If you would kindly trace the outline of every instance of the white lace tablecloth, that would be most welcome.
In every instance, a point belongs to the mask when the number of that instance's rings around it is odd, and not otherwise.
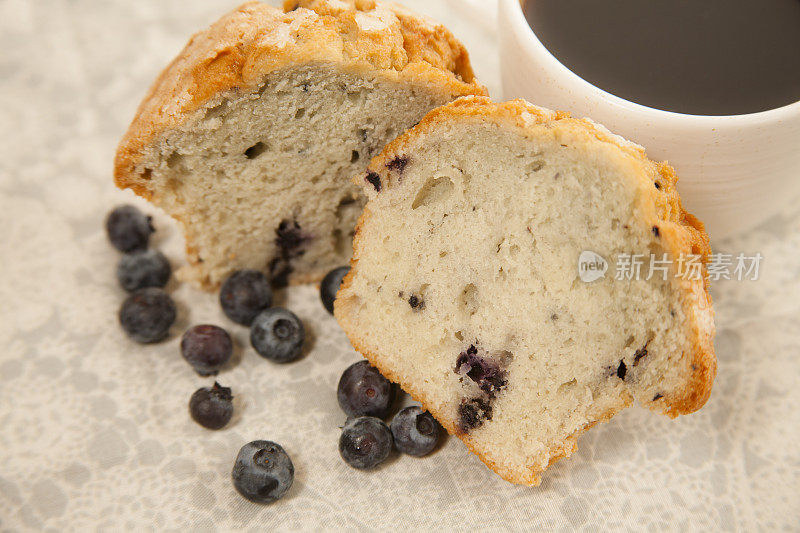
[[[702,411],[673,421],[636,407],[582,436],[577,454],[552,466],[538,489],[510,485],[489,471],[454,437],[429,458],[396,457],[376,472],[354,471],[338,455],[337,440],[344,418],[335,401],[335,386],[343,369],[358,358],[335,322],[321,306],[313,286],[293,289],[279,299],[303,319],[311,336],[311,352],[297,364],[277,367],[258,357],[247,344],[247,331],[223,319],[215,297],[172,282],[169,287],[180,307],[176,333],[166,343],[144,347],[128,341],[117,326],[116,311],[124,296],[113,275],[118,255],[107,243],[101,224],[110,206],[127,201],[155,211],[110,184],[114,149],[150,81],[194,32],[234,6],[229,0],[1,0],[0,5],[0,391],[0,530],[165,530],[461,530],[517,528],[553,530],[752,531],[799,530],[800,519],[800,206],[740,238],[716,243],[717,250],[764,254],[760,281],[723,281],[712,284],[717,311],[719,372],[710,402]],[[191,392],[212,380],[199,378],[179,356],[178,339],[183,327],[200,322],[220,323],[231,330],[239,344],[235,364],[217,379],[235,390],[237,415],[228,429],[210,433],[190,420],[186,407]],[[285,499],[271,506],[252,505],[234,493],[229,474],[240,445],[257,438],[276,440],[288,450],[296,467],[295,484]],[[448,23],[470,49],[478,74],[494,94],[500,94],[494,35],[444,0],[408,0],[409,6]],[[182,241],[174,223],[157,213],[155,243],[177,266],[182,260]]]

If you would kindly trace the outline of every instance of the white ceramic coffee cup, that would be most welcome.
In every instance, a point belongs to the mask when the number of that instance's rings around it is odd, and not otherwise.
[[[680,114],[646,107],[615,96],[588,83],[559,62],[539,40],[525,19],[520,0],[500,0],[498,20],[501,72],[505,99],[522,98],[541,106],[570,112],[573,116],[590,118],[604,125],[614,132],[644,146],[652,159],[669,161],[679,177],[679,189],[685,208],[704,222],[713,240],[737,234],[755,226],[800,197],[800,101],[786,106],[758,113],[730,116],[704,116]]]

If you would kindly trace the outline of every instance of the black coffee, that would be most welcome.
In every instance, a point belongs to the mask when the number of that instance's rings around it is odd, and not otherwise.
[[[590,83],[621,98],[655,108],[689,114],[714,115],[744,114],[772,109],[800,100],[800,0],[525,0],[524,11],[529,24],[546,47],[561,63]]]

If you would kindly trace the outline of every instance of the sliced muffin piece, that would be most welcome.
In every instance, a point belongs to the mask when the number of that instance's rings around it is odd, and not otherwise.
[[[118,149],[115,165],[115,183],[147,198],[181,222],[186,236],[188,265],[177,275],[212,290],[234,269],[260,269],[276,283],[315,281],[350,258],[352,231],[364,201],[350,181],[386,143],[422,118],[428,111],[461,95],[486,93],[473,76],[466,51],[445,28],[381,2],[318,0],[287,4],[288,14],[260,2],[246,3],[194,37],[151,87]]]
[[[700,222],[682,209],[671,167],[648,160],[643,149],[586,120],[532,106],[521,100],[497,104],[484,97],[465,97],[430,113],[415,127],[386,147],[359,180],[370,198],[358,223],[351,268],[335,300],[335,315],[356,348],[389,379],[397,382],[498,474],[511,482],[536,485],[548,464],[575,451],[577,437],[597,422],[604,421],[634,401],[672,417],[698,410],[708,399],[716,370],[713,313],[704,270],[710,244]],[[643,262],[640,279],[626,274],[624,254],[635,255]],[[659,261],[657,272],[648,278],[650,253]],[[584,270],[594,269],[595,274],[581,277],[578,264],[584,251]],[[698,264],[695,274],[677,264]]]

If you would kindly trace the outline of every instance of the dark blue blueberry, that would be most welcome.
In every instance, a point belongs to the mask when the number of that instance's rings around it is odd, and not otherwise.
[[[239,270],[230,275],[222,285],[220,293],[220,304],[227,317],[238,324],[250,326],[254,318],[262,311],[272,305],[272,292],[269,282],[264,274],[255,270]]]
[[[351,466],[358,469],[369,469],[373,468],[385,460],[390,454],[392,447],[392,433],[383,421],[374,417],[364,416],[346,420],[339,441],[339,452],[343,459]]]
[[[198,374],[205,376],[216,374],[219,370],[229,359],[232,353],[233,345],[230,335],[223,329],[214,325],[199,325],[191,328],[185,332],[181,340],[181,353]]]
[[[165,338],[176,318],[176,307],[171,297],[160,288],[145,288],[132,293],[123,303],[119,311],[119,320],[123,329],[130,338],[140,343],[151,343],[159,341]]]
[[[483,398],[478,397],[469,399],[463,398],[458,410],[459,417],[458,430],[462,433],[467,433],[471,430],[482,425],[484,421],[492,419],[492,407],[490,401]]]
[[[621,379],[621,380],[625,380],[627,369],[625,362],[621,359],[620,362],[616,372],[617,377]]]
[[[460,354],[457,359],[454,371],[459,374],[465,375],[477,384],[485,392],[491,397],[494,397],[498,391],[507,385],[506,372],[500,368],[498,363],[488,358],[479,355],[476,346],[471,345],[468,349]]]
[[[293,260],[304,255],[305,251],[304,247],[308,241],[313,237],[303,232],[298,222],[295,220],[283,219],[275,231],[275,236],[276,254],[270,262],[269,267],[271,282],[275,287],[283,287],[288,285],[289,277],[294,270],[292,264]]]
[[[409,298],[408,302],[410,306],[413,310],[418,311],[424,308],[425,304],[424,300],[420,297],[412,294]]]
[[[424,456],[431,452],[437,445],[442,428],[430,413],[423,411],[419,406],[413,406],[402,409],[391,422],[391,429],[396,449],[403,453],[414,456]]]
[[[320,294],[323,305],[329,313],[333,314],[334,308],[334,302],[344,276],[350,271],[350,266],[343,266],[330,271],[323,279],[320,286]]]
[[[165,287],[171,275],[171,267],[169,262],[163,254],[156,250],[142,250],[125,254],[119,261],[116,272],[118,281],[123,288],[129,292],[148,287]]]
[[[271,441],[257,440],[244,445],[240,450],[236,459],[232,472],[233,485],[242,496],[255,503],[271,503],[281,498],[291,487],[294,477],[294,467],[290,458],[281,446]]]
[[[281,221],[278,227],[275,231],[275,243],[277,247],[291,258],[297,256],[300,248],[309,240],[309,236],[304,234],[299,224],[296,220],[290,220],[286,219]]]
[[[226,425],[231,419],[233,412],[232,396],[230,388],[221,386],[215,382],[213,387],[206,387],[198,389],[191,397],[189,404],[189,409],[191,417],[199,424],[205,428],[215,430],[220,429]]]
[[[250,338],[253,348],[263,357],[277,363],[286,363],[294,361],[300,357],[305,336],[304,326],[295,314],[285,308],[270,308],[259,314],[254,320],[251,327]]]
[[[337,399],[342,410],[349,416],[370,416],[384,418],[389,412],[395,396],[395,387],[391,382],[381,375],[379,371],[370,365],[368,361],[359,361],[346,369],[339,381],[337,391]]]
[[[366,175],[365,179],[375,188],[376,192],[380,192],[382,188],[381,182],[379,174],[372,171],[368,171]]]
[[[397,172],[401,174],[403,173],[409,161],[408,156],[397,156],[386,163],[386,167]]]
[[[109,240],[115,248],[123,252],[128,252],[146,249],[151,234],[154,230],[150,217],[145,215],[135,207],[130,205],[124,205],[116,208],[109,214],[106,220],[106,228]]]

